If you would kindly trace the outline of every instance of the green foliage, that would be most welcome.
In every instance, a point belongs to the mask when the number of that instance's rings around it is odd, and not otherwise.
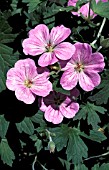
[[[21,14],[22,8],[18,8],[18,2],[20,1],[16,0],[12,0],[11,4],[12,10],[12,15],[14,15],[20,13],[21,16]]]
[[[54,2],[51,6],[47,7],[45,12],[43,12],[43,22],[50,28],[52,28],[54,26],[55,22],[55,16],[57,12],[60,12],[56,10],[57,6]]]
[[[64,168],[65,166],[66,170],[70,170],[71,163],[70,162],[65,160],[58,157],[58,158],[62,164]]]
[[[74,170],[88,170],[88,168],[83,164],[78,164],[80,165],[75,165]]]
[[[6,73],[8,69],[14,65],[14,64],[18,59],[18,53],[14,53],[13,55],[13,49],[9,47],[8,46],[3,44],[4,43],[8,43],[14,41],[14,40],[16,36],[16,34],[13,34],[11,33],[12,29],[9,25],[7,21],[6,22],[7,18],[8,17],[3,17],[6,15],[2,16],[4,15],[0,15],[0,92],[4,90],[5,90],[6,86],[5,87],[6,77]]]
[[[91,140],[101,143],[103,141],[107,139],[106,137],[102,132],[94,130],[91,130],[90,132],[90,136],[89,136]]]
[[[2,139],[5,138],[9,125],[9,122],[5,120],[4,115],[0,115],[0,136]]]
[[[0,145],[0,151],[1,159],[3,162],[4,163],[5,163],[10,166],[12,166],[13,161],[15,158],[14,153],[13,152],[8,144],[8,143],[7,139],[2,139]]]
[[[22,0],[23,3],[27,3],[28,9],[29,14],[30,13],[36,10],[37,6],[43,1],[45,0]]]
[[[109,71],[107,71],[106,74],[102,79],[101,84],[96,88],[99,89],[100,89],[97,93],[92,96],[91,96],[88,98],[92,101],[95,101],[97,105],[100,105],[104,103],[105,105],[108,101],[109,97]]]
[[[109,48],[109,38],[104,39],[103,35],[101,38],[100,45],[104,48]]]
[[[96,129],[98,128],[98,123],[102,122],[101,121],[99,115],[98,116],[97,112],[103,114],[106,112],[106,109],[100,106],[97,106],[88,102],[87,103],[87,104],[81,106],[81,109],[78,113],[74,118],[74,120],[81,120],[81,119],[85,120],[87,117],[87,121],[88,125],[92,125],[93,128]]]
[[[95,164],[93,168],[90,170],[109,170],[109,163],[103,163],[100,167],[99,164]]]
[[[39,151],[43,148],[42,141],[40,139],[36,139],[38,140],[36,141],[34,146],[36,147],[37,151],[37,152],[41,152]]]
[[[17,35],[18,34],[13,34],[12,32],[12,28],[10,26],[7,21],[7,17],[5,16],[5,12],[4,14],[0,13],[0,44],[3,43],[8,43],[13,42]]]
[[[105,3],[101,1],[99,1],[96,5],[96,1],[94,0],[92,0],[91,3],[91,7],[94,12],[95,13],[101,16],[102,17],[108,18],[109,20],[109,2],[105,2]]]
[[[39,110],[35,115],[30,118],[34,123],[40,124],[40,126],[45,128],[46,126],[46,124],[44,120],[43,119],[43,115],[44,113],[43,112]]]
[[[70,127],[69,127],[66,125],[62,125],[61,127],[57,127],[53,129],[50,130],[55,133],[55,135],[57,136],[53,137],[53,140],[56,146],[57,150],[58,151],[62,150],[65,146],[66,148],[67,159],[68,161],[72,160],[73,164],[80,164],[78,163],[82,162],[82,158],[84,157],[85,158],[87,157],[87,153],[88,149],[84,142],[83,141],[80,137],[81,134],[79,130],[78,132],[78,129]]]
[[[18,129],[20,133],[24,132],[30,135],[32,135],[34,132],[34,126],[30,118],[25,117],[23,121],[19,123],[16,123],[17,129]]]

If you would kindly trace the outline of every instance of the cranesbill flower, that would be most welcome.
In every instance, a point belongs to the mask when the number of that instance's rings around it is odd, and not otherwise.
[[[73,118],[78,111],[79,109],[79,104],[73,100],[68,96],[60,93],[58,91],[58,93],[54,91],[52,92],[47,96],[41,100],[41,105],[40,110],[44,112],[45,112],[44,115],[45,119],[49,122],[52,122],[53,124],[57,124],[61,123],[64,117],[69,118]],[[74,94],[76,92],[75,90]]]
[[[80,16],[80,12],[84,17],[88,18],[89,12],[89,2],[84,5],[82,5],[78,11],[79,12],[72,12],[73,16],[74,15]],[[74,6],[75,7],[77,2],[79,1],[77,0],[69,0],[68,2],[68,6]],[[90,9],[90,18],[92,19],[96,16],[98,15],[96,14]],[[108,0],[100,0],[103,2],[108,2]],[[96,3],[100,1],[98,0],[96,0]]]
[[[48,79],[49,74],[48,70],[44,69],[44,68],[42,69],[38,68],[35,66],[35,62],[31,59],[27,58],[29,59],[20,60],[16,62],[14,68],[12,68],[7,72],[7,76],[6,85],[9,90],[15,91],[16,98],[21,101],[22,101],[27,104],[30,104],[34,102],[36,95],[45,97],[46,96],[52,91],[52,84]]]
[[[75,46],[68,42],[61,42],[63,41],[70,35],[71,31],[70,29],[63,26],[63,25],[55,27],[54,26],[49,34],[49,30],[47,26],[43,24],[40,24],[33,29],[29,31],[29,38],[25,39],[22,44],[23,47],[23,51],[26,55],[30,55],[35,56],[41,54],[42,54],[39,59],[38,62],[39,65],[43,67],[46,66],[51,65],[57,62],[59,60],[57,59],[65,60],[70,59],[75,50]]]
[[[98,86],[100,83],[101,79],[98,73],[99,72],[101,72],[104,68],[105,64],[104,62],[104,58],[102,54],[98,52],[94,53],[92,53],[92,49],[90,45],[86,43],[80,43],[78,42],[74,44],[76,48],[76,50],[72,57],[69,61],[62,65],[60,61],[60,63],[63,71],[64,70],[65,71],[62,76],[60,82],[60,83],[64,89],[69,90],[73,89],[77,84],[79,81],[79,84],[83,90],[88,91],[90,91],[94,89],[94,87]]]

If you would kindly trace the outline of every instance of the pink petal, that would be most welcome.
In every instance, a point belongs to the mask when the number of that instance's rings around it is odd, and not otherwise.
[[[63,41],[70,35],[71,31],[69,28],[67,28],[62,25],[60,26],[59,26],[52,28],[50,35],[50,41],[52,45],[56,45]]]
[[[51,65],[57,62],[58,60],[55,56],[55,54],[51,52],[47,52],[43,54],[42,54],[39,59],[38,62],[39,65],[43,67],[50,65]]]
[[[62,76],[60,82],[61,85],[64,89],[69,90],[73,89],[77,84],[78,80],[78,76],[77,72],[76,72],[71,69],[69,69],[65,71]]]
[[[22,74],[22,70],[20,71],[16,71],[16,69],[15,68],[11,68],[7,73],[7,76],[6,85],[9,90],[15,91],[18,87],[19,86],[23,84],[25,77],[26,76]]]
[[[16,98],[21,101],[22,101],[27,104],[32,104],[35,100],[35,95],[33,95],[29,88],[23,87],[24,86],[17,88],[15,92]]]
[[[50,92],[51,90],[52,92],[52,83],[44,78],[44,80],[42,79],[43,80],[38,80],[35,82],[34,83],[31,88],[32,93],[36,94],[36,95],[44,97],[48,95]]]
[[[75,102],[71,103],[69,106],[65,106],[64,102],[62,105],[61,103],[60,110],[61,114],[65,116],[67,118],[73,118],[78,111],[79,109],[79,104],[77,103],[73,103]]]
[[[84,91],[90,91],[94,89],[94,87],[98,86],[100,83],[101,79],[98,73],[93,72],[89,73],[91,72],[81,72],[79,75],[79,84]]]
[[[62,60],[67,60],[71,58],[75,51],[75,46],[70,43],[66,42],[62,42],[64,43],[59,44],[54,48],[54,52],[57,58],[61,59]]]
[[[85,67],[85,71],[87,69],[89,71],[94,71],[99,72],[103,71],[105,65],[104,60],[104,58],[102,54],[97,52],[95,54],[94,52],[91,56],[91,58],[89,62]]]
[[[34,60],[33,60],[29,58],[26,59],[17,61],[15,64],[15,68],[17,72],[19,69],[19,73],[20,71],[23,77],[24,74],[25,78],[24,80],[27,79],[33,80],[31,79],[34,78],[37,74],[37,70]]]
[[[55,110],[50,106],[48,106],[47,110],[46,110],[44,115],[46,120],[49,122],[51,122],[55,124],[58,124],[62,122],[63,118],[62,114],[58,111],[60,110]]]
[[[76,49],[75,53],[73,54],[71,60],[73,60],[75,62],[82,62],[84,64],[90,63],[89,62],[92,52],[92,49],[90,45],[86,43],[82,43],[78,42],[74,44],[74,45]]]
[[[33,29],[29,31],[29,37],[34,40],[37,44],[37,45],[42,46],[46,46],[47,44],[48,42],[49,44],[49,30],[47,26],[43,24],[40,24],[38,25]]]
[[[39,42],[36,42],[35,39],[29,38],[25,39],[22,43],[23,49],[24,54],[26,55],[30,55],[35,56],[41,54],[46,51],[44,44],[45,43],[39,44]]]
[[[48,106],[46,106],[43,100],[43,97],[39,102],[40,106],[41,104],[40,109],[41,111],[45,112]]]

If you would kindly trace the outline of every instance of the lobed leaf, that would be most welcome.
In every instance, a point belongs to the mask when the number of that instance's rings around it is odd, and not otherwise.
[[[7,165],[12,166],[13,161],[15,158],[14,152],[13,152],[8,143],[7,139],[2,139],[0,145],[0,151],[1,159],[5,165],[6,162]]]

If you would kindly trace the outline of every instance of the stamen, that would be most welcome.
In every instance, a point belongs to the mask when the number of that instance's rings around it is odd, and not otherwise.
[[[33,83],[32,81],[27,79],[27,80],[24,81],[24,85],[29,88],[31,88],[31,87]]]

